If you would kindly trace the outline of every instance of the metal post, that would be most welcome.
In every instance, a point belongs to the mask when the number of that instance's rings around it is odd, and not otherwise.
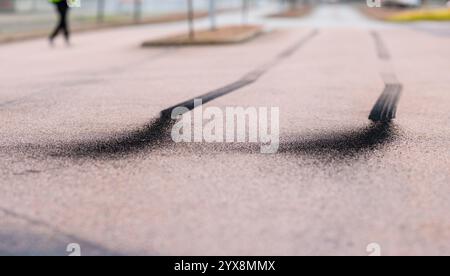
[[[245,25],[248,23],[248,19],[249,5],[249,1],[247,0],[242,0],[242,24]]]
[[[97,23],[102,23],[104,22],[105,4],[105,0],[97,0]]]
[[[134,0],[134,19],[135,23],[136,23],[140,22],[142,13],[142,1],[140,0]]]
[[[210,26],[211,30],[213,31],[217,29],[216,18],[216,1],[214,0],[209,0],[209,8]]]
[[[189,33],[189,39],[192,40],[195,38],[194,23],[194,11],[193,0],[188,0],[188,15]]]

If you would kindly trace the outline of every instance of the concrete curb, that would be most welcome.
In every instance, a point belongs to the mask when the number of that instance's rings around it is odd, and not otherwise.
[[[264,28],[261,26],[251,25],[247,29],[241,30],[235,34],[230,35],[226,36],[220,36],[201,37],[206,34],[210,34],[213,32],[204,30],[197,33],[198,39],[190,40],[187,34],[176,35],[163,38],[155,40],[146,41],[141,45],[144,47],[162,47],[179,46],[177,47],[186,46],[200,46],[221,45],[243,43],[251,40],[263,34],[264,34]],[[227,26],[220,29],[234,28],[238,29],[242,26]]]

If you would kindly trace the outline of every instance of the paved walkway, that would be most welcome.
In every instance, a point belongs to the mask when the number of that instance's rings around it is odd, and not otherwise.
[[[374,241],[381,245],[383,254],[450,254],[450,221],[448,217],[450,188],[449,72],[450,38],[405,27],[377,27],[378,23],[372,25],[348,7],[324,6],[303,23],[287,28],[287,22],[266,22],[275,31],[246,44],[232,46],[155,49],[143,49],[138,46],[144,40],[184,30],[185,25],[143,26],[81,34],[75,38],[73,48],[58,46],[53,49],[40,40],[0,46],[0,60],[9,66],[3,69],[0,85],[0,254],[64,254],[68,243],[80,243],[83,254],[151,254],[158,255],[191,254],[237,255],[346,254],[367,255],[366,246]],[[275,106],[280,108],[280,151],[275,155],[262,155],[254,144],[173,144],[161,127],[158,113],[167,107],[232,83],[291,48],[315,30],[319,31],[288,58],[277,64],[253,84],[211,102],[205,106]],[[381,73],[395,74],[404,89],[395,124],[388,126],[373,126],[366,117],[385,86]],[[380,60],[372,31],[377,32],[390,56],[390,61]],[[343,18],[362,20],[364,25],[343,24]],[[321,21],[324,14],[329,14],[328,23],[312,24]],[[222,19],[231,22],[238,19],[237,15]]]

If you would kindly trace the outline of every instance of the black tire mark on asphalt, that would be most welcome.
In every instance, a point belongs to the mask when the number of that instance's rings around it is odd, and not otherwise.
[[[172,142],[170,135],[170,129],[174,121],[168,118],[158,118],[137,130],[117,134],[102,140],[87,141],[78,143],[58,144],[38,147],[38,152],[44,149],[47,154],[53,157],[83,158],[100,159],[118,159],[130,154],[139,152],[145,149],[150,151],[154,149],[163,147]]]
[[[26,222],[29,225],[35,227],[40,227],[46,229],[55,234],[59,238],[65,240],[62,244],[54,244],[55,248],[52,248],[51,252],[42,251],[42,249],[36,248],[27,248],[27,252],[17,252],[9,248],[0,248],[0,255],[55,255],[53,254],[62,255],[68,254],[65,247],[70,243],[76,243],[80,244],[82,251],[81,253],[85,252],[89,252],[88,255],[102,255],[117,256],[122,255],[117,252],[113,251],[93,242],[85,240],[71,234],[68,234],[45,222],[34,219],[22,214],[19,214],[0,206],[0,212],[9,217]],[[22,243],[27,242],[34,243],[36,239],[44,238],[48,240],[48,237],[41,237],[28,231],[30,236],[20,236],[16,233],[0,233],[1,236],[13,242],[16,237],[22,240],[17,240],[14,242]]]
[[[369,119],[376,122],[388,122],[396,118],[397,105],[398,105],[403,87],[400,83],[394,83],[392,84],[386,84],[385,89],[373,108],[370,114]]]
[[[373,123],[366,127],[360,129],[344,130],[339,132],[323,133],[312,138],[302,137],[294,138],[294,141],[281,142],[279,153],[294,154],[304,156],[311,156],[325,162],[342,161],[354,159],[366,155],[384,147],[395,140],[399,133],[397,127],[390,123],[381,123]]]
[[[391,72],[388,76],[389,80],[385,78],[385,87],[381,95],[378,99],[370,112],[369,119],[374,122],[389,122],[396,118],[397,108],[401,95],[403,89],[403,85],[397,81],[397,78],[394,72]],[[371,34],[374,40],[376,47],[379,59],[383,62],[390,62],[391,56],[384,42],[378,32],[372,30]]]
[[[391,56],[384,42],[378,32],[374,31],[371,31],[371,34],[375,42],[375,44],[378,56],[381,60],[386,60],[386,61],[391,59]]]
[[[173,142],[170,138],[170,130],[175,121],[171,119],[171,115],[172,109],[181,106],[187,107],[190,110],[194,108],[194,99],[191,99],[161,112],[161,116],[139,129],[130,132],[118,133],[104,139],[76,143],[44,145],[24,145],[18,147],[20,151],[32,151],[43,152],[47,155],[55,157],[82,158],[103,159],[101,158],[113,159],[122,158],[126,155],[144,150],[151,150],[165,146]],[[249,85],[256,81],[275,65],[292,55],[307,42],[318,34],[318,29],[313,31],[281,53],[272,61],[247,74],[239,80],[223,87],[195,98],[196,99],[201,98],[205,103]]]
[[[310,157],[324,164],[357,161],[360,157],[369,158],[377,150],[382,150],[397,139],[401,134],[401,129],[391,123],[373,123],[364,127],[353,129],[346,129],[335,131],[325,131],[312,135],[303,135],[299,136],[291,135],[282,138],[279,145],[279,150],[277,154],[286,155],[292,155],[300,157]],[[175,150],[178,146],[184,152],[199,155],[214,155],[218,153],[235,154],[260,154],[261,144],[257,143],[214,143],[210,144],[206,143],[180,143],[175,145]],[[264,155],[269,158],[272,155]]]
[[[161,117],[171,117],[172,112],[175,108],[182,107],[192,110],[196,107],[194,103],[195,100],[200,100],[201,98],[203,104],[238,90],[254,83],[258,80],[271,69],[278,64],[291,56],[305,44],[317,35],[319,32],[317,29],[312,31],[307,35],[290,47],[278,55],[276,57],[274,60],[266,64],[247,74],[240,79],[232,83],[207,93],[185,101],[161,111]]]

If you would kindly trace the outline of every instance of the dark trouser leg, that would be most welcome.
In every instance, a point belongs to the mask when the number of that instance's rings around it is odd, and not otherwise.
[[[50,39],[52,40],[58,35],[60,31],[63,31],[66,40],[68,41],[69,39],[69,33],[67,21],[67,16],[69,8],[67,6],[66,2],[64,1],[56,5],[59,17],[59,21],[53,33],[51,34]]]
[[[63,8],[61,12],[61,28],[64,34],[66,41],[69,41],[70,35],[68,25],[68,21],[67,23],[68,17],[68,13],[69,9],[67,8]]]
[[[58,23],[55,29],[50,36],[50,39],[53,40],[58,34],[62,27],[63,23],[63,16],[61,12],[61,10],[57,5],[57,8],[59,19]]]

